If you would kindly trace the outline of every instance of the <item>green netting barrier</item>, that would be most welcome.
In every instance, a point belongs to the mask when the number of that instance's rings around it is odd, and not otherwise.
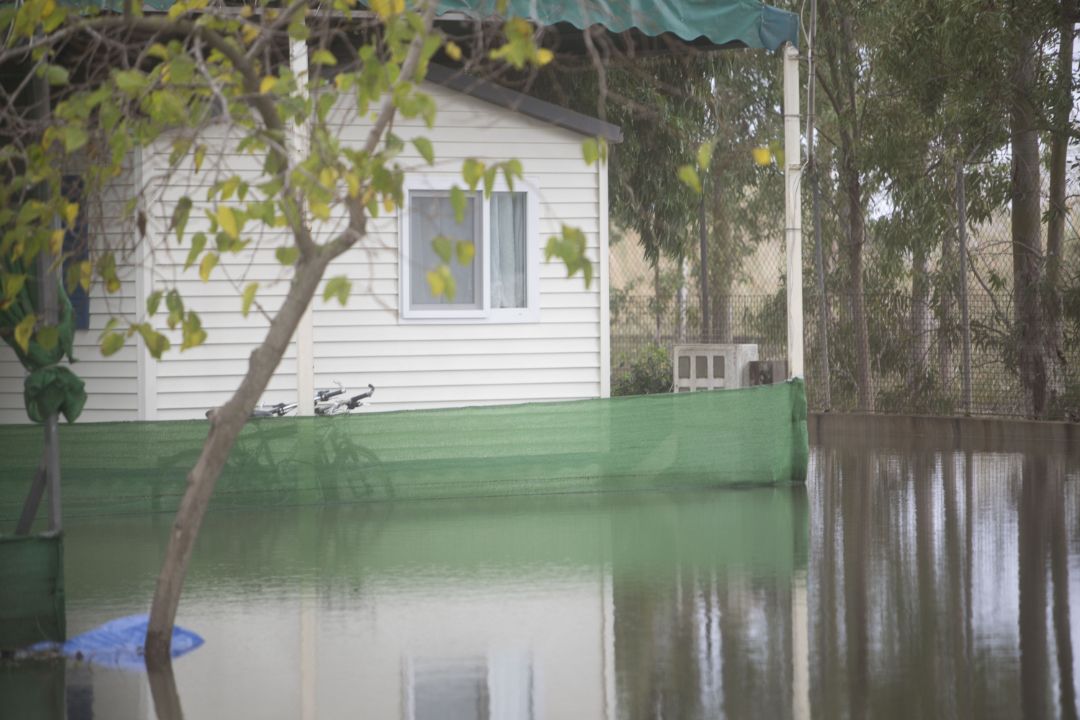
[[[25,647],[44,640],[65,640],[64,586],[63,581],[63,542],[61,533],[0,538],[0,650],[11,650]]]
[[[335,416],[252,420],[243,431],[220,478],[213,500],[215,506],[276,505],[555,493],[631,491],[800,482],[805,480],[808,453],[805,390],[801,379],[782,384],[732,390],[566,402]],[[206,421],[79,424],[60,427],[65,511],[67,516],[118,511],[170,511],[176,507],[208,429]],[[0,427],[0,442],[9,450],[0,474],[0,518],[16,518],[28,479],[40,458],[40,432],[32,426]]]

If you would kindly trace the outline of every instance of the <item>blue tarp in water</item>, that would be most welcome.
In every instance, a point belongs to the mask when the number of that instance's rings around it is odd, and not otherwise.
[[[145,667],[143,649],[148,623],[148,615],[140,614],[118,618],[68,640],[64,643],[40,643],[31,647],[30,651],[57,651],[68,657],[102,666],[124,669],[138,670]],[[177,626],[173,630],[171,649],[171,658],[177,658],[199,647],[204,641],[198,634]]]

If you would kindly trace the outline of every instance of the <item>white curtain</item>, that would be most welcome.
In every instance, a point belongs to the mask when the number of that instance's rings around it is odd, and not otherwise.
[[[491,275],[491,308],[526,308],[526,192],[493,192],[490,199]]]
[[[411,305],[437,305],[470,308],[480,308],[482,304],[478,279],[482,253],[476,210],[477,198],[469,197],[463,223],[457,223],[451,201],[446,193],[414,192],[410,193],[409,223],[410,227],[409,249],[410,299]],[[472,261],[463,267],[454,256],[448,264],[456,284],[456,293],[452,301],[443,296],[433,297],[426,275],[444,262],[433,249],[432,241],[440,235],[450,238],[454,244],[461,240],[474,242],[476,253]]]

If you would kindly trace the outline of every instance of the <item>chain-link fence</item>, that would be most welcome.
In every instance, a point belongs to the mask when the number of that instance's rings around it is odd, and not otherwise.
[[[963,333],[958,309],[945,318],[935,317],[933,310],[921,321],[911,312],[911,298],[898,293],[869,293],[864,296],[869,329],[871,394],[875,411],[888,413],[1026,415],[1027,411],[1010,334],[1001,327],[1000,316],[1012,307],[1009,296],[968,298],[971,331],[970,405],[964,401]],[[739,295],[713,298],[714,312],[726,313],[728,332],[723,335],[702,332],[700,299],[663,303],[650,296],[614,296],[611,311],[612,386],[615,395],[670,391],[672,379],[671,354],[673,345],[681,343],[749,343],[757,345],[760,360],[786,360],[786,307],[783,292],[771,294]],[[811,409],[855,410],[858,406],[858,363],[851,295],[829,294],[829,351],[828,392],[818,322],[820,302],[809,287],[804,294],[807,390]],[[1077,413],[1080,359],[1075,353],[1065,358],[1063,414]]]

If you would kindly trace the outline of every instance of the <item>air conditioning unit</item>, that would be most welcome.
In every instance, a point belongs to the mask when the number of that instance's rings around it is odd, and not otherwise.
[[[755,344],[686,344],[673,346],[673,387],[675,392],[691,392],[696,390],[719,389],[745,387],[750,384],[749,366],[752,361],[757,361],[759,347]]]
[[[768,385],[783,382],[787,379],[787,365],[786,361],[780,360],[765,360],[763,361],[753,361],[749,363],[748,373],[749,373],[749,385]]]

